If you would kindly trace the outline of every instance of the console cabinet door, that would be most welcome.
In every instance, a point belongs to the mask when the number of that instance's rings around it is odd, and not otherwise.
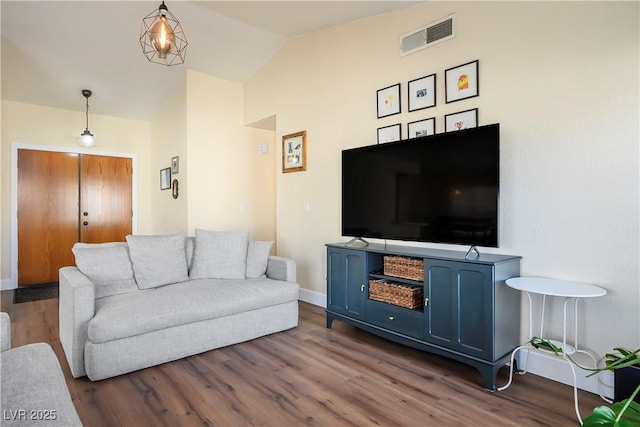
[[[354,318],[364,320],[365,318],[365,308],[367,292],[367,281],[366,254],[365,252],[346,249],[328,248],[327,255],[327,309],[334,312],[344,314]]]
[[[470,355],[492,361],[493,319],[492,309],[493,303],[493,266],[468,263],[425,259],[425,295],[428,299],[428,304],[425,308],[425,340],[438,345]]]

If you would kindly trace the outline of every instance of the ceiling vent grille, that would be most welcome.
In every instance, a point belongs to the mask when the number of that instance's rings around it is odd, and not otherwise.
[[[407,34],[403,35],[400,40],[400,56],[404,56],[445,41],[455,38],[456,28],[456,24],[455,13],[439,20],[431,22],[426,26]]]

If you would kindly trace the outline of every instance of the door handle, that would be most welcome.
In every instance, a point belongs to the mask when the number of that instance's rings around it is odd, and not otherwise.
[[[360,290],[362,292],[366,291],[365,290],[365,285],[361,285]]]

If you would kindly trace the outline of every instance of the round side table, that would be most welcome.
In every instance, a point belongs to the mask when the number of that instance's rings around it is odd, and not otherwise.
[[[533,338],[533,305],[532,294],[536,294],[542,297],[539,331],[539,338],[544,339],[544,321],[546,297],[559,297],[564,299],[563,306],[563,332],[562,341],[552,340],[547,340],[561,349],[560,353],[564,360],[568,363],[572,370],[574,382],[574,399],[576,414],[581,425],[582,419],[579,411],[575,368],[567,356],[576,353],[582,353],[587,355],[594,361],[594,367],[598,366],[594,356],[586,350],[578,349],[578,299],[583,298],[593,298],[606,295],[607,290],[590,284],[548,278],[528,277],[518,277],[505,280],[507,286],[525,293],[529,301],[529,337]],[[567,315],[569,303],[573,303],[574,326],[573,337],[573,344],[567,343]],[[512,353],[511,360],[511,366],[513,367],[514,358],[517,352],[524,349],[530,351],[533,347],[528,343],[515,349]],[[513,376],[513,369],[511,369],[508,383],[502,387],[498,388],[499,392],[505,389],[511,384]],[[520,374],[527,373],[525,368]]]

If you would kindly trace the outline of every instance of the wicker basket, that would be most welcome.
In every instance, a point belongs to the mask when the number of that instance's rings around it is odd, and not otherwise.
[[[420,281],[424,281],[424,264],[422,259],[416,259],[404,257],[392,256],[384,256],[384,275],[393,276],[413,280]]]
[[[418,308],[423,306],[423,287],[418,285],[403,284],[392,282],[383,279],[369,280],[369,298],[373,300],[384,302],[408,308]]]

